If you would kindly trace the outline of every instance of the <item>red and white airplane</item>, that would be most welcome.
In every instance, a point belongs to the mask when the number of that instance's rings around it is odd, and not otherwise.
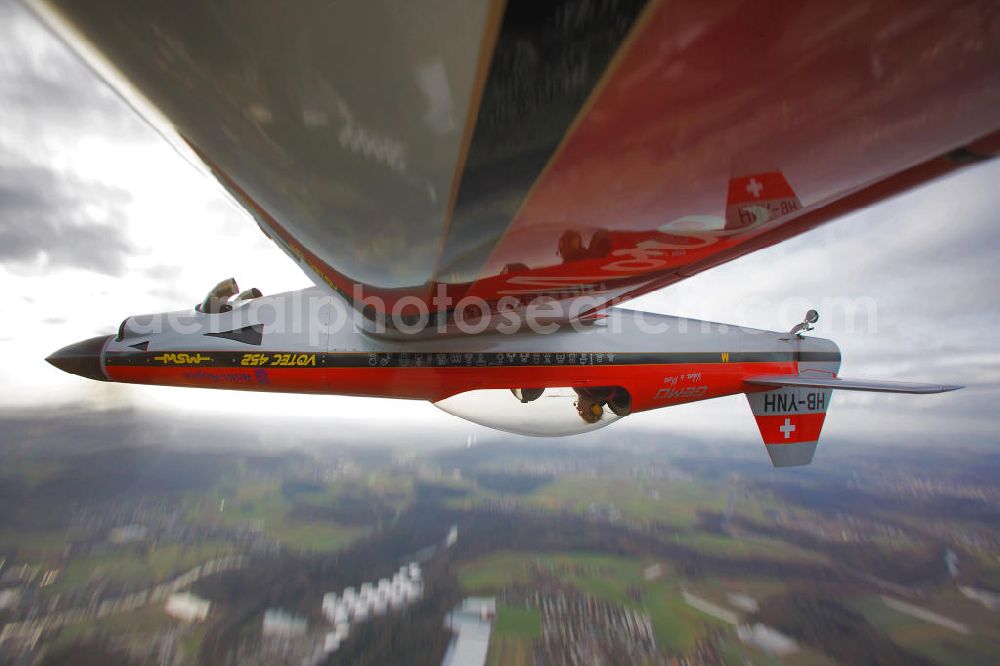
[[[182,386],[426,399],[451,413],[503,430],[542,435],[572,434],[603,426],[627,414],[738,393],[746,393],[775,466],[810,463],[833,389],[935,394],[955,387],[839,378],[840,352],[833,342],[804,335],[816,314],[789,332],[759,331],[625,310],[618,305],[985,159],[1000,152],[1000,13],[994,0],[720,2],[522,0],[277,2],[113,0],[36,0],[31,6],[171,141],[201,161],[259,225],[317,284],[312,289],[266,296],[224,280],[194,309],[125,319],[117,334],[69,345],[47,359],[64,370],[97,380]]]

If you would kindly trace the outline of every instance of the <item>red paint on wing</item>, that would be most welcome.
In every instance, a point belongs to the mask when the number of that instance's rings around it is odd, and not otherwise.
[[[1000,81],[1000,71],[989,62],[1000,54],[1000,45],[973,59],[965,45],[981,32],[981,17],[990,14],[987,3],[944,2],[917,8],[907,3],[797,3],[783,11],[737,1],[703,3],[660,3],[649,10],[514,219],[469,292],[487,299],[506,287],[501,281],[506,266],[518,264],[526,268],[522,283],[533,277],[562,278],[579,292],[595,291],[605,300],[625,300],[784,239],[960,167],[942,156],[957,146],[995,131],[998,125],[987,91]],[[689,218],[726,218],[727,226],[708,242],[684,242],[671,234]],[[772,207],[772,216],[764,224],[733,225],[727,208],[766,201],[796,203]],[[559,250],[566,233],[578,234],[585,245],[600,237],[600,248],[568,257]]]

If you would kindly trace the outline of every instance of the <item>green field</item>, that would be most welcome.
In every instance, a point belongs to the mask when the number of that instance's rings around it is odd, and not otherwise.
[[[955,620],[968,624],[972,630],[971,635],[963,635],[949,629],[917,618],[888,606],[877,596],[857,598],[851,601],[850,606],[863,614],[868,621],[901,647],[946,666],[993,664],[1000,649],[1000,642],[991,636],[995,621],[988,612],[944,593],[941,598],[952,603],[939,604],[921,600],[917,605]]]
[[[497,609],[497,614],[494,631],[497,636],[509,636],[525,638],[531,640],[541,637],[541,615],[537,609],[521,608],[506,606],[502,606]]]
[[[506,586],[516,583],[527,583],[530,579],[529,566],[531,561],[529,555],[520,553],[502,552],[474,562],[461,566],[458,573],[459,581],[463,589],[474,594],[494,593]]]
[[[302,520],[293,518],[289,515],[294,503],[282,494],[281,484],[277,480],[243,485],[234,490],[231,496],[204,502],[188,516],[190,521],[197,522],[221,521],[224,525],[236,527],[249,525],[262,530],[265,534],[292,549],[325,552],[342,549],[369,533],[370,528],[350,525],[344,525],[328,520]],[[337,501],[339,488],[332,483],[323,493],[312,493],[301,495],[297,499],[306,504],[322,507]]]
[[[542,575],[556,578],[574,585],[583,592],[617,603],[627,603],[629,586],[643,584],[642,565],[639,561],[600,554],[584,553],[551,554],[545,553],[526,553],[505,551],[465,565],[459,569],[459,580],[464,589],[476,593],[494,593],[511,584],[530,582],[533,577]]]
[[[926,625],[918,629],[890,632],[889,636],[894,642],[915,653],[944,666],[991,666],[997,663],[997,655],[1000,650],[998,642],[982,636],[958,636],[945,628]]]
[[[190,625],[179,622],[165,613],[161,604],[143,608],[132,612],[112,615],[99,619],[94,619],[62,627],[56,637],[46,642],[47,650],[54,652],[67,647],[82,639],[99,634],[121,635],[125,633],[146,636],[151,639],[158,633],[171,630],[180,630],[179,646],[186,663],[193,663],[196,658],[208,626],[204,623]]]
[[[704,553],[729,557],[757,557],[778,560],[828,562],[828,558],[820,554],[777,539],[758,537],[741,538],[698,531],[691,531],[674,535],[674,541]]]
[[[154,584],[184,572],[209,560],[233,552],[227,543],[220,541],[205,541],[189,546],[170,544],[148,548],[137,546],[105,554],[72,558],[53,584],[44,589],[48,593],[61,593],[99,577],[115,581]]]
[[[711,630],[717,628],[723,628],[728,626],[715,618],[689,606],[684,602],[679,584],[670,582],[663,582],[648,589],[643,596],[643,602],[652,622],[658,645],[667,652],[686,654],[693,650],[697,642]]]
[[[494,633],[491,637],[487,657],[487,666],[529,666],[533,663],[532,648],[531,640],[515,636],[499,636]]]
[[[607,601],[645,611],[649,614],[659,646],[669,653],[687,653],[710,629],[724,625],[684,603],[680,590],[680,582],[673,577],[669,568],[664,567],[662,576],[649,582],[644,578],[643,571],[650,563],[634,559],[587,553],[556,554],[504,552],[464,565],[459,571],[459,581],[466,592],[478,594],[494,593],[513,583],[528,583],[536,576],[550,577],[575,586],[582,592]],[[639,590],[638,601],[630,594],[630,590]]]
[[[266,533],[280,542],[287,547],[294,549],[321,552],[328,552],[343,549],[369,533],[366,528],[340,525],[331,522],[299,521],[272,524],[265,529]]]
[[[719,513],[724,511],[729,500],[729,490],[720,484],[679,481],[639,481],[629,478],[564,477],[542,487],[524,499],[529,506],[555,511],[569,511],[585,515],[592,505],[613,506],[620,513],[622,521],[643,524],[656,523],[675,528],[674,541],[704,553],[732,557],[765,557],[770,559],[827,562],[821,554],[775,539],[753,536],[741,537],[712,534],[696,529],[700,512],[707,511]],[[754,520],[762,519],[765,511],[780,506],[771,496],[763,495],[759,497],[741,497],[734,507],[735,513]]]
[[[60,530],[37,532],[13,531],[0,533],[0,552],[10,556],[14,556],[20,561],[51,561],[60,559],[71,537],[66,531]]]
[[[686,481],[639,482],[627,477],[615,478],[564,477],[544,486],[526,498],[527,505],[552,510],[567,510],[584,514],[591,504],[612,504],[619,510],[623,521],[643,523],[660,523],[687,530],[695,525],[699,510],[724,511],[728,497],[725,487]]]

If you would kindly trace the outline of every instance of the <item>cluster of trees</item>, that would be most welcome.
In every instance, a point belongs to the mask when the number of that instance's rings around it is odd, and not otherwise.
[[[553,481],[552,475],[538,475],[514,474],[499,472],[489,472],[476,475],[476,481],[479,486],[488,490],[506,494],[529,494],[534,492],[542,486]]]

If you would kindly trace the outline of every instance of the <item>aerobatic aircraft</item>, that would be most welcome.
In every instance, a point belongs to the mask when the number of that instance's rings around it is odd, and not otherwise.
[[[585,432],[637,412],[744,392],[774,466],[811,463],[833,389],[931,394],[960,387],[841,378],[837,344],[808,334],[819,315],[811,310],[791,332],[761,331],[628,310],[619,305],[986,159],[1000,152],[1000,11],[992,0],[789,2],[626,0],[415,0],[266,1],[38,0],[28,4],[181,152],[208,171],[316,285],[306,290],[266,295],[224,279],[193,307],[170,313],[127,317],[114,335],[78,342],[50,355],[49,363],[95,380],[177,386],[424,399],[451,413],[500,430],[550,436]]]

